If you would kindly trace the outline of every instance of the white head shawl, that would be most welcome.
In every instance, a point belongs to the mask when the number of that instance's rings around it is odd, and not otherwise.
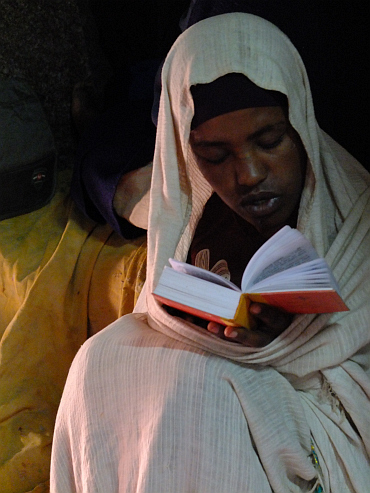
[[[143,298],[149,325],[173,338],[232,360],[244,363],[273,366],[299,388],[303,379],[320,371],[329,382],[356,424],[365,443],[370,447],[370,408],[369,359],[370,292],[369,175],[354,159],[319,128],[316,121],[307,75],[300,57],[288,38],[272,24],[256,16],[242,13],[234,13],[214,17],[201,21],[184,32],[175,43],[168,55],[162,71],[162,87],[149,212],[148,269],[146,288]],[[199,218],[212,190],[194,163],[189,145],[190,126],[193,115],[193,103],[189,87],[198,83],[208,83],[230,72],[242,73],[262,88],[279,91],[287,96],[289,103],[289,120],[300,136],[307,153],[309,164],[299,212],[298,227],[312,242],[320,255],[325,257],[332,267],[351,312],[321,316],[308,315],[298,316],[283,334],[263,349],[249,348],[222,340],[191,324],[171,316],[156,302],[151,294],[169,257],[185,260]]]

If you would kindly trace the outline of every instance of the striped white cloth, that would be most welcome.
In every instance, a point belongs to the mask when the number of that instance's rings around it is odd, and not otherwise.
[[[51,493],[133,492],[138,493],[262,493],[313,492],[320,481],[325,493],[367,493],[370,483],[370,301],[370,176],[359,164],[319,128],[316,122],[306,72],[298,54],[286,36],[269,23],[253,15],[237,13],[214,17],[195,24],[178,38],[165,61],[149,213],[148,270],[146,285],[136,313],[120,319],[87,342],[76,357],[68,379],[57,419],[52,458]],[[332,267],[350,311],[332,315],[298,315],[288,329],[265,348],[255,349],[224,341],[191,324],[168,315],[150,295],[169,256],[185,261],[195,228],[211,190],[194,164],[188,142],[193,109],[189,87],[197,83],[206,83],[229,72],[241,72],[262,87],[279,91],[287,95],[289,102],[289,120],[299,134],[306,149],[309,162],[297,225]],[[312,442],[320,463],[320,472],[314,467],[310,456]]]

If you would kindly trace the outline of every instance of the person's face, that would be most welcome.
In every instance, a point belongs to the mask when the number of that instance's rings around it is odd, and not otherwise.
[[[271,236],[286,224],[299,202],[304,182],[306,155],[299,136],[290,124],[288,118],[281,107],[262,107],[244,109],[221,115],[204,122],[190,133],[190,143],[200,170],[213,189],[226,204],[242,218],[252,225],[266,238]]]

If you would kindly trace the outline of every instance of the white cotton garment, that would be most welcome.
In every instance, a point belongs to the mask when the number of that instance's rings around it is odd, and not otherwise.
[[[150,200],[148,242],[148,264],[146,285],[134,314],[123,317],[84,344],[74,362],[68,378],[57,419],[52,456],[51,493],[241,493],[291,493],[314,492],[320,483],[325,493],[367,493],[370,483],[370,177],[360,164],[320,129],[316,121],[306,72],[298,53],[284,34],[269,22],[249,14],[235,13],[216,16],[193,25],[178,38],[168,55],[162,71],[162,89]],[[193,109],[190,87],[198,83],[208,83],[229,72],[242,73],[262,88],[280,91],[287,96],[289,103],[289,120],[300,136],[308,156],[307,173],[299,210],[298,229],[306,235],[331,267],[350,311],[334,314],[296,316],[291,325],[270,344],[262,348],[251,348],[223,340],[192,324],[168,314],[151,295],[169,256],[184,261],[204,207],[212,191],[196,166],[188,144]],[[320,468],[313,467],[311,445],[315,448]]]

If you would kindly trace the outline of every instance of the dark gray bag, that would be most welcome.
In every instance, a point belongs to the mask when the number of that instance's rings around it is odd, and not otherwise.
[[[56,180],[56,150],[53,136],[39,99],[29,85],[22,80],[0,78],[0,220],[27,213],[42,207],[50,201],[55,192]]]

